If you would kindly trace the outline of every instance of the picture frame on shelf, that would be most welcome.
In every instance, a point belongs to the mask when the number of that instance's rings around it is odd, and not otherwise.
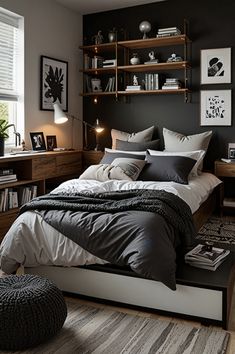
[[[47,146],[47,150],[49,151],[53,151],[55,147],[56,149],[57,147],[57,143],[56,136],[54,135],[47,135],[46,138]]]
[[[215,49],[201,49],[201,84],[214,84],[227,83],[231,83],[231,48],[219,48]]]
[[[45,139],[44,138],[43,132],[30,132],[30,136],[31,140],[32,148],[33,151],[46,151]]]
[[[201,90],[200,95],[200,126],[231,126],[232,122],[231,105],[231,90]]]
[[[63,111],[68,111],[68,62],[45,56],[41,56],[40,82],[40,110],[53,111],[53,103],[59,103]]]

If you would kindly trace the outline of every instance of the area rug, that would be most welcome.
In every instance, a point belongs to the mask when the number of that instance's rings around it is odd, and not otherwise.
[[[225,217],[211,217],[201,228],[198,233],[197,238],[198,239],[204,241],[208,241],[212,242],[225,244],[230,245],[235,245],[235,221],[231,221],[229,220]]]
[[[27,353],[38,354],[50,354],[54,353],[59,354],[130,354],[152,354],[156,353],[167,354],[219,354],[226,353],[226,349],[228,345],[229,335],[226,331],[208,327],[203,327],[197,328],[189,325],[163,320],[131,315],[121,312],[81,305],[78,301],[74,302],[67,301],[68,309],[68,316],[64,326],[57,336],[52,339],[48,342],[33,349],[19,352],[19,354]]]

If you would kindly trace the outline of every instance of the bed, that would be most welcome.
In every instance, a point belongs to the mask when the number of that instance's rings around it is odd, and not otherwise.
[[[7,273],[12,273],[22,264],[26,273],[37,274],[51,278],[63,291],[102,300],[153,309],[167,313],[173,313],[200,319],[205,319],[217,324],[222,324],[226,328],[228,320],[228,316],[224,314],[224,304],[228,305],[224,300],[225,292],[227,294],[228,287],[221,289],[217,286],[207,286],[195,280],[200,272],[193,276],[191,280],[190,270],[185,273],[185,269],[181,272],[181,265],[179,265],[176,276],[176,291],[172,291],[169,286],[164,285],[162,281],[153,280],[134,272],[128,267],[114,265],[90,253],[65,236],[53,227],[44,221],[41,215],[34,211],[29,210],[19,216],[6,235],[0,247],[0,259],[1,269]],[[74,192],[92,192],[99,193],[116,191],[145,190],[164,190],[179,197],[188,204],[192,212],[197,229],[212,211],[215,204],[215,194],[221,183],[215,176],[209,173],[202,173],[201,175],[189,179],[189,183],[185,185],[173,182],[127,181],[110,180],[105,182],[100,182],[96,180],[82,180],[76,179],[65,182],[55,189],[52,194],[57,195]]]

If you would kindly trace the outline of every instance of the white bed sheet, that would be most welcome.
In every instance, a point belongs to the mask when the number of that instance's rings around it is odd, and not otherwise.
[[[41,216],[31,211],[28,211],[19,216],[10,229],[3,240],[0,247],[0,268],[7,273],[11,273],[17,269],[19,264],[28,267],[41,265],[74,266],[97,263],[103,264],[107,262],[94,256],[66,237],[44,221]],[[221,181],[216,177],[209,173],[204,173],[197,177],[193,177],[187,186],[172,182],[162,182],[136,181],[134,182],[113,180],[105,182],[100,182],[93,180],[80,180],[76,179],[65,182],[53,191],[53,193],[86,191],[97,192],[137,189],[162,189],[175,194],[182,198],[190,207],[193,214],[207,198],[213,190]]]

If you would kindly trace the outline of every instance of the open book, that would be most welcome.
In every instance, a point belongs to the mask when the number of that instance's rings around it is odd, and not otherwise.
[[[211,247],[211,249],[209,249],[206,245],[203,245],[199,244],[185,255],[185,262],[196,267],[211,270],[216,270],[218,267],[224,260],[228,255],[231,251],[220,248],[215,247]]]

